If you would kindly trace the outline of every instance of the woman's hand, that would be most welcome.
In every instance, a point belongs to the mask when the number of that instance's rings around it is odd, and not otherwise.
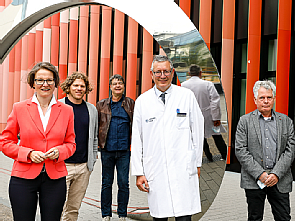
[[[29,155],[29,157],[32,161],[32,162],[36,163],[40,163],[42,162],[46,159],[43,152],[39,151],[31,151]]]
[[[45,153],[45,158],[48,159],[48,158],[52,160],[57,159],[59,156],[59,152],[58,148],[54,147],[52,148]]]

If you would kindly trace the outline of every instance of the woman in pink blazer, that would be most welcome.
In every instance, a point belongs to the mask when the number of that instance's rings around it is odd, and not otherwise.
[[[74,117],[72,107],[64,104],[56,100],[53,94],[54,90],[59,84],[59,78],[58,73],[53,65],[47,62],[39,62],[28,75],[27,81],[30,86],[35,89],[35,94],[30,99],[14,104],[12,112],[8,118],[6,127],[2,134],[2,150],[4,154],[14,160],[9,187],[9,193],[14,219],[16,221],[24,220],[29,221],[34,221],[36,213],[37,203],[39,199],[41,218],[42,221],[59,221],[63,208],[66,197],[66,178],[67,172],[64,160],[70,157],[75,151]],[[21,139],[18,144],[18,134]]]

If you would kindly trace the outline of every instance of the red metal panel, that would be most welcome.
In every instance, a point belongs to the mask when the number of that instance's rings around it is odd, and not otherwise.
[[[101,54],[100,85],[99,96],[99,100],[109,97],[109,87],[110,57],[110,47],[111,41],[110,43],[111,35],[111,26],[112,12],[112,8],[104,6],[102,8],[102,38],[101,43],[102,41],[101,48]]]
[[[69,50],[68,71],[68,75],[70,75],[75,71],[77,71],[77,58],[78,40],[78,8],[72,8],[71,10],[70,8],[70,13],[71,19],[70,17],[69,32]]]
[[[123,54],[124,34],[124,22],[125,14],[117,10],[115,10],[114,31],[114,46],[113,65],[113,74],[117,74],[122,75],[123,61]]]
[[[151,64],[153,59],[153,38],[144,28],[143,30],[143,46],[142,65],[142,82],[141,93],[143,93],[148,90],[152,87],[152,79],[150,73]]]
[[[22,50],[22,39],[16,44],[15,49],[15,69],[14,86],[14,96],[13,103],[21,101],[20,100],[20,90],[21,72],[21,62],[22,56],[21,58]]]
[[[231,153],[231,137],[232,115],[232,102],[233,72],[234,50],[235,16],[235,0],[229,0],[223,2],[223,23],[222,28],[223,26],[222,33],[222,51],[221,74],[221,80],[225,95],[227,108],[228,120],[228,157]],[[230,157],[227,158],[227,164],[231,163],[230,162]]]
[[[179,7],[185,12],[188,17],[190,17],[191,5],[191,0],[179,0]]]
[[[212,5],[212,0],[200,0],[200,10],[199,27],[199,31],[208,47],[210,50],[211,30],[211,23]],[[226,2],[223,3],[226,4]]]
[[[59,51],[60,49],[59,56],[59,71],[60,81],[63,82],[67,77],[67,73],[68,65],[67,67],[68,59],[68,34],[69,36],[68,29],[68,15],[69,11],[67,10],[60,13],[60,40]],[[58,98],[61,98],[65,96],[65,94],[63,94],[63,92],[59,86],[58,91]]]
[[[136,98],[136,90],[137,70],[137,54],[138,34],[138,23],[131,18],[129,16],[128,29],[128,40],[127,47],[128,45],[127,52],[127,66],[126,87],[126,96],[127,96],[135,100]]]
[[[97,101],[97,90],[98,84],[97,86],[98,72],[98,62],[99,42],[99,30],[100,6],[94,5],[92,5],[91,8],[90,31],[89,36],[90,34],[89,47],[89,68],[88,73],[89,79],[92,84],[94,87],[93,91],[88,95],[88,102],[89,102],[95,105]]]
[[[13,47],[9,54],[9,75],[8,82],[6,82],[8,85],[8,91],[7,97],[8,95],[7,106],[7,117],[8,117],[12,110],[13,103],[14,99],[14,84],[15,66],[15,47]]]
[[[80,9],[79,29],[79,40],[78,59],[78,71],[80,71],[86,74],[87,70],[87,58],[88,40],[88,36],[89,30],[88,30],[89,10],[89,6],[81,6]]]
[[[35,49],[36,43],[35,39],[36,35],[35,32],[35,28],[29,33],[28,40],[28,72],[30,72],[32,68],[33,68],[36,63],[35,62]],[[29,98],[33,96],[34,90],[29,87],[31,86],[27,85],[27,98]]]
[[[276,111],[286,114],[288,114],[289,96],[289,86],[290,64],[290,58],[291,36],[291,20],[292,0],[285,0],[283,1],[279,1],[278,29],[277,46],[277,62],[276,85]]]
[[[29,38],[28,34],[22,38],[21,63],[21,74],[20,91],[20,101],[22,101],[26,99],[27,97],[27,87],[26,78],[28,71],[28,38]]]
[[[253,87],[256,81],[259,80],[260,64],[260,58],[261,36],[261,22],[262,4],[262,0],[249,0],[249,15],[248,38],[248,53],[247,74],[246,97],[246,114],[256,109],[256,106],[253,99]]]

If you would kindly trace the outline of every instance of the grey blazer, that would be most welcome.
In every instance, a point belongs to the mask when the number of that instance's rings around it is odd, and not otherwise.
[[[86,102],[89,114],[89,130],[88,149],[88,157],[87,166],[89,171],[93,171],[94,165],[96,161],[97,157],[98,145],[98,113],[96,108],[93,104]],[[65,98],[63,98],[59,100],[60,102],[65,103]]]
[[[241,165],[241,188],[248,189],[259,189],[257,182],[260,175],[265,171],[263,167],[263,151],[261,141],[261,135],[258,110],[252,112],[241,117],[238,124],[236,132],[235,149],[235,154]],[[276,163],[271,173],[278,175],[279,180],[277,184],[278,190],[282,193],[292,192],[292,183],[293,179],[290,166],[294,158],[294,150],[295,146],[294,130],[292,120],[286,115],[273,111],[276,117],[277,136],[277,150]]]

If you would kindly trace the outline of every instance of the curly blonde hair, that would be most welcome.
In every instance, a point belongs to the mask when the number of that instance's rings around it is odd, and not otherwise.
[[[84,73],[80,72],[73,72],[73,74],[67,77],[67,78],[60,86],[64,93],[69,94],[70,92],[70,87],[76,79],[80,79],[84,80],[86,88],[86,94],[87,94],[93,90],[93,86],[90,83],[88,78]]]

